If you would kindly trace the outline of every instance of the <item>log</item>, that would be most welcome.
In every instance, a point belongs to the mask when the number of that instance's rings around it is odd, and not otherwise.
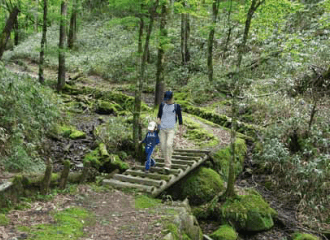
[[[59,188],[63,190],[64,189],[65,189],[67,182],[70,170],[70,162],[71,161],[67,160],[65,161],[64,162],[64,168],[61,173],[60,182]]]
[[[52,160],[49,158],[48,157],[47,165],[43,181],[41,191],[41,193],[45,195],[48,194],[52,175],[53,165]]]
[[[83,183],[87,180],[88,176],[89,168],[91,167],[91,163],[90,162],[86,162],[85,161],[84,166],[80,179],[80,183]]]

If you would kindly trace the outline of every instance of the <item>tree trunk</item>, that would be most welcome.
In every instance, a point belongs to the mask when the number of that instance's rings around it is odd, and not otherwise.
[[[209,81],[212,82],[213,80],[213,46],[215,30],[217,19],[219,4],[220,0],[213,0],[213,4],[212,7],[213,11],[212,16],[212,24],[211,29],[209,34],[208,45],[208,58],[207,62],[208,68],[208,73]]]
[[[181,13],[181,51],[182,65],[186,64],[185,63],[185,57],[184,48],[185,50],[184,46],[185,40],[184,42],[185,38],[185,14],[183,13]]]
[[[65,189],[67,183],[70,170],[70,161],[68,160],[67,159],[64,163],[64,168],[61,173],[60,183],[59,188],[63,190],[64,189]]]
[[[235,167],[236,157],[235,152],[236,132],[236,113],[237,115],[236,106],[236,93],[233,94],[232,105],[232,114],[231,133],[231,158],[229,166],[228,181],[228,183],[225,195],[227,198],[231,198],[235,196],[236,195],[235,192],[234,188],[235,182]]]
[[[59,48],[59,62],[58,77],[58,81],[57,90],[60,91],[62,90],[65,84],[65,45],[64,47],[65,43],[66,34],[65,29],[66,21],[66,1],[62,1],[61,4],[61,12],[60,29]]]
[[[44,56],[46,40],[47,28],[47,10],[48,12],[47,5],[47,0],[43,0],[44,5],[43,14],[43,27],[41,43],[41,47],[39,65],[39,79],[40,83],[44,84]]]
[[[49,188],[51,180],[53,168],[53,164],[51,159],[48,159],[45,173],[44,178],[42,184],[41,194],[42,193],[44,195],[48,194],[49,190]]]
[[[37,34],[38,30],[38,12],[39,0],[36,0],[35,3],[36,4],[35,8],[34,19],[35,17],[34,29]]]
[[[238,62],[237,64],[238,68],[240,67],[242,59],[243,53],[245,52],[246,44],[248,37],[249,31],[251,24],[252,18],[255,12],[261,4],[265,2],[265,0],[252,0],[252,2],[247,15],[243,37],[242,44],[239,46],[238,51]]]
[[[164,73],[163,75],[164,68],[163,63],[164,49],[164,45],[166,42],[167,34],[167,30],[165,29],[166,23],[167,8],[166,3],[163,3],[162,8],[161,16],[160,31],[160,38],[158,50],[157,68],[156,77],[156,82],[155,103],[155,107],[159,105],[162,101],[162,94],[164,90]]]
[[[140,119],[141,107],[141,100],[143,85],[145,70],[147,60],[149,45],[150,38],[152,30],[154,18],[158,4],[159,4],[159,0],[156,0],[156,1],[150,14],[150,21],[147,33],[143,54],[141,61],[141,64],[140,75],[137,79],[137,84],[135,94],[135,101],[133,117],[133,140],[135,148],[135,153],[139,155],[139,137],[140,139],[139,132]]]
[[[185,48],[184,50],[185,54],[185,63],[188,63],[190,60],[190,55],[188,41],[189,43],[190,31],[190,15],[187,13],[185,17],[185,44],[184,42]]]
[[[222,58],[223,62],[226,57],[226,53],[228,49],[228,45],[231,37],[232,27],[230,23],[231,19],[230,16],[231,18],[232,6],[232,0],[230,2],[230,10],[229,8],[227,23],[228,21],[228,32],[226,40],[224,47]]]
[[[16,7],[15,6],[10,14],[9,18],[7,19],[6,24],[2,32],[0,39],[0,59],[1,59],[3,54],[5,50],[6,45],[10,36],[11,30],[13,29],[15,21],[16,21],[19,11],[20,12],[18,8]]]
[[[140,21],[139,26],[140,24],[139,32],[138,47],[138,51],[139,59],[142,55],[143,49],[143,45],[142,41],[144,26],[144,21],[142,16],[140,17]]]
[[[15,20],[14,27],[15,31],[14,32],[14,45],[17,46],[19,42],[19,31],[18,16]]]
[[[70,26],[68,40],[68,48],[71,49],[73,48],[75,40],[76,40],[76,29],[77,11],[77,0],[74,0],[73,3],[72,11],[70,19]]]

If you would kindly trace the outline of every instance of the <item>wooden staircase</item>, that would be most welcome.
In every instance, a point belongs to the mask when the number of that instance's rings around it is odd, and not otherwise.
[[[209,151],[205,150],[179,149],[175,149],[173,153],[172,160],[172,165],[169,174],[164,173],[164,158],[155,158],[156,166],[150,168],[149,174],[144,172],[145,167],[141,165],[136,166],[131,169],[126,170],[123,174],[115,174],[112,179],[107,179],[103,180],[103,184],[108,184],[114,187],[119,188],[132,188],[150,194],[155,197],[188,174],[191,171],[199,166],[208,159]]]

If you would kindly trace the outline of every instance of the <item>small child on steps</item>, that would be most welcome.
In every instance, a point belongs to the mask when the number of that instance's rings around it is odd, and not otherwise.
[[[158,134],[157,126],[156,122],[153,121],[149,123],[148,128],[148,132],[146,135],[145,139],[139,143],[144,143],[146,144],[145,149],[146,156],[145,169],[145,173],[148,173],[150,168],[151,167],[156,165],[156,164],[155,160],[151,158],[152,152],[153,154],[154,149],[160,142]]]

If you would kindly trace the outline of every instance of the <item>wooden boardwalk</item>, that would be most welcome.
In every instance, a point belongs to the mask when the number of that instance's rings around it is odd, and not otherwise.
[[[209,151],[205,150],[177,149],[173,151],[172,161],[172,165],[169,175],[164,174],[164,159],[155,159],[156,163],[156,167],[151,167],[149,173],[144,172],[145,167],[141,165],[135,167],[131,169],[126,170],[123,174],[115,174],[112,179],[107,179],[103,180],[103,184],[108,184],[114,187],[119,188],[132,188],[150,194],[155,197],[188,174],[191,171],[199,166],[208,159]]]

